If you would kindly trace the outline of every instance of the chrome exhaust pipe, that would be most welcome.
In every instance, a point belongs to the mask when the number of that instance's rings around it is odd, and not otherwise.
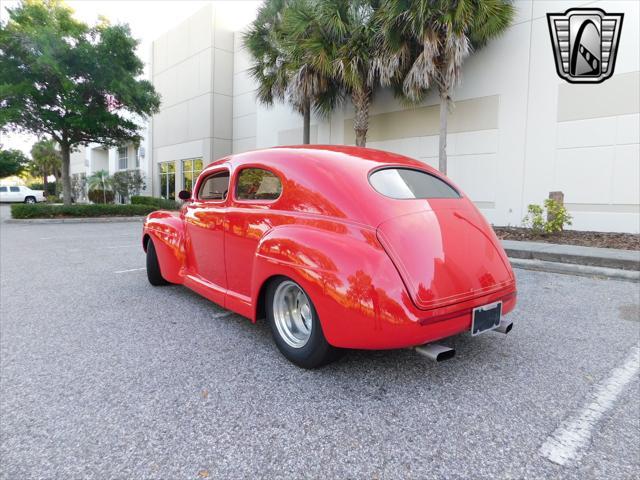
[[[441,362],[453,358],[455,355],[455,350],[451,348],[441,345],[433,343],[429,344],[426,344],[414,347],[415,350],[420,354],[436,362]]]
[[[512,330],[513,326],[513,322],[505,320],[502,320],[497,328],[495,328],[495,331],[506,335],[507,334]]]

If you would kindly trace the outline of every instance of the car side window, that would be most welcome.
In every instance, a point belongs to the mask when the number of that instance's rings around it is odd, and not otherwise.
[[[8,192],[7,187],[0,187],[0,192],[7,192],[7,190]]]
[[[10,187],[10,191],[13,192],[20,192],[20,188],[18,187]]]
[[[267,170],[256,168],[244,168],[238,175],[236,190],[236,198],[239,200],[274,200],[280,197],[282,190],[282,184],[279,178],[273,173]]]
[[[201,200],[224,200],[227,196],[229,185],[229,171],[214,173],[208,177],[202,182],[198,192],[198,198]]]

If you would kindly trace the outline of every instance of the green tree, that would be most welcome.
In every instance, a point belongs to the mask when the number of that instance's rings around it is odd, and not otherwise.
[[[112,179],[112,187],[115,193],[118,193],[122,199],[127,200],[133,195],[140,195],[141,190],[145,188],[145,184],[144,179],[139,170],[122,170],[124,171],[119,171],[113,174]]]
[[[382,52],[375,67],[385,85],[401,82],[402,92],[409,100],[420,101],[427,90],[433,87],[437,88],[440,98],[439,170],[446,174],[447,167],[446,144],[448,110],[452,101],[452,89],[460,81],[462,64],[472,51],[479,48],[505,31],[513,19],[514,9],[511,0],[439,0],[423,1],[401,0],[385,0],[379,12]]]
[[[31,155],[32,159],[27,166],[28,171],[34,176],[39,176],[43,178],[44,191],[48,191],[48,175],[54,175],[57,181],[60,177],[62,162],[60,151],[56,147],[56,143],[52,140],[43,139],[35,143],[31,149]]]
[[[24,169],[28,161],[27,157],[19,150],[11,149],[2,149],[0,145],[0,178],[2,178],[14,175],[19,175]]]
[[[285,13],[283,24],[289,51],[298,62],[308,64],[315,71],[332,80],[351,97],[355,112],[354,125],[356,145],[365,147],[369,121],[369,109],[377,79],[374,68],[378,46],[377,24],[375,15],[379,2],[370,0],[296,0]]]
[[[266,0],[259,10],[256,18],[242,40],[253,60],[250,73],[258,85],[257,97],[260,102],[269,106],[276,101],[288,101],[292,108],[303,116],[303,144],[310,144],[310,118],[312,109],[319,115],[327,115],[341,99],[341,91],[330,77],[322,74],[311,65],[307,56],[297,55],[291,49],[291,32],[287,31],[283,19],[290,7],[291,0]]]
[[[157,112],[160,100],[151,83],[139,78],[143,73],[143,62],[134,54],[138,41],[133,39],[127,25],[110,25],[105,19],[91,27],[73,18],[71,10],[58,0],[23,0],[16,8],[8,9],[9,19],[0,25],[0,129],[29,132],[53,138],[60,147],[62,159],[62,175],[64,204],[71,204],[70,153],[74,147],[94,142],[109,145],[118,145],[128,141],[139,142],[141,122],[148,115]]]
[[[101,191],[103,198],[103,203],[107,203],[107,192],[112,190],[113,186],[113,179],[106,170],[100,170],[95,172],[87,178],[87,184],[89,191]]]

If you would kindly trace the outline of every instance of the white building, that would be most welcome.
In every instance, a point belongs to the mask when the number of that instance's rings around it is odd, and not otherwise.
[[[466,60],[462,84],[454,91],[455,109],[450,115],[448,140],[449,176],[469,195],[490,221],[497,225],[520,225],[529,203],[542,203],[550,191],[564,191],[565,203],[574,218],[573,228],[583,230],[640,232],[640,54],[640,4],[636,2],[559,2],[518,1],[515,21],[506,33]],[[250,62],[242,46],[240,33],[225,26],[224,15],[212,4],[153,42],[152,79],[162,98],[161,112],[151,120],[147,166],[153,185],[153,194],[172,197],[181,189],[190,187],[193,176],[206,164],[225,155],[263,147],[302,143],[302,119],[283,104],[268,109],[256,103],[254,85],[247,72]],[[598,85],[572,85],[557,77],[546,15],[587,4],[611,13],[625,13],[614,77]],[[433,95],[416,108],[405,108],[386,90],[377,91],[372,107],[367,146],[405,154],[437,167],[438,129],[439,124],[437,98]],[[311,143],[334,144],[354,144],[353,109],[348,102],[325,121],[312,119]]]
[[[110,176],[119,171],[139,170],[145,182],[145,187],[140,193],[144,195],[151,195],[153,182],[151,157],[147,154],[148,148],[149,131],[146,127],[142,133],[142,139],[139,146],[129,142],[119,147],[107,147],[103,145],[93,143],[85,147],[82,147],[71,153],[70,164],[70,173],[72,177],[72,184],[75,176],[84,174],[86,178],[99,171],[105,170]],[[78,198],[80,202],[86,198]]]

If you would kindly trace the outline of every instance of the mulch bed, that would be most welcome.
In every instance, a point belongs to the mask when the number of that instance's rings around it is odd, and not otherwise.
[[[640,250],[640,235],[627,233],[612,233],[585,231],[579,231],[569,230],[558,233],[546,235],[535,234],[529,229],[518,227],[493,227],[498,238],[506,240],[531,241],[550,243],[609,248],[632,250]]]

